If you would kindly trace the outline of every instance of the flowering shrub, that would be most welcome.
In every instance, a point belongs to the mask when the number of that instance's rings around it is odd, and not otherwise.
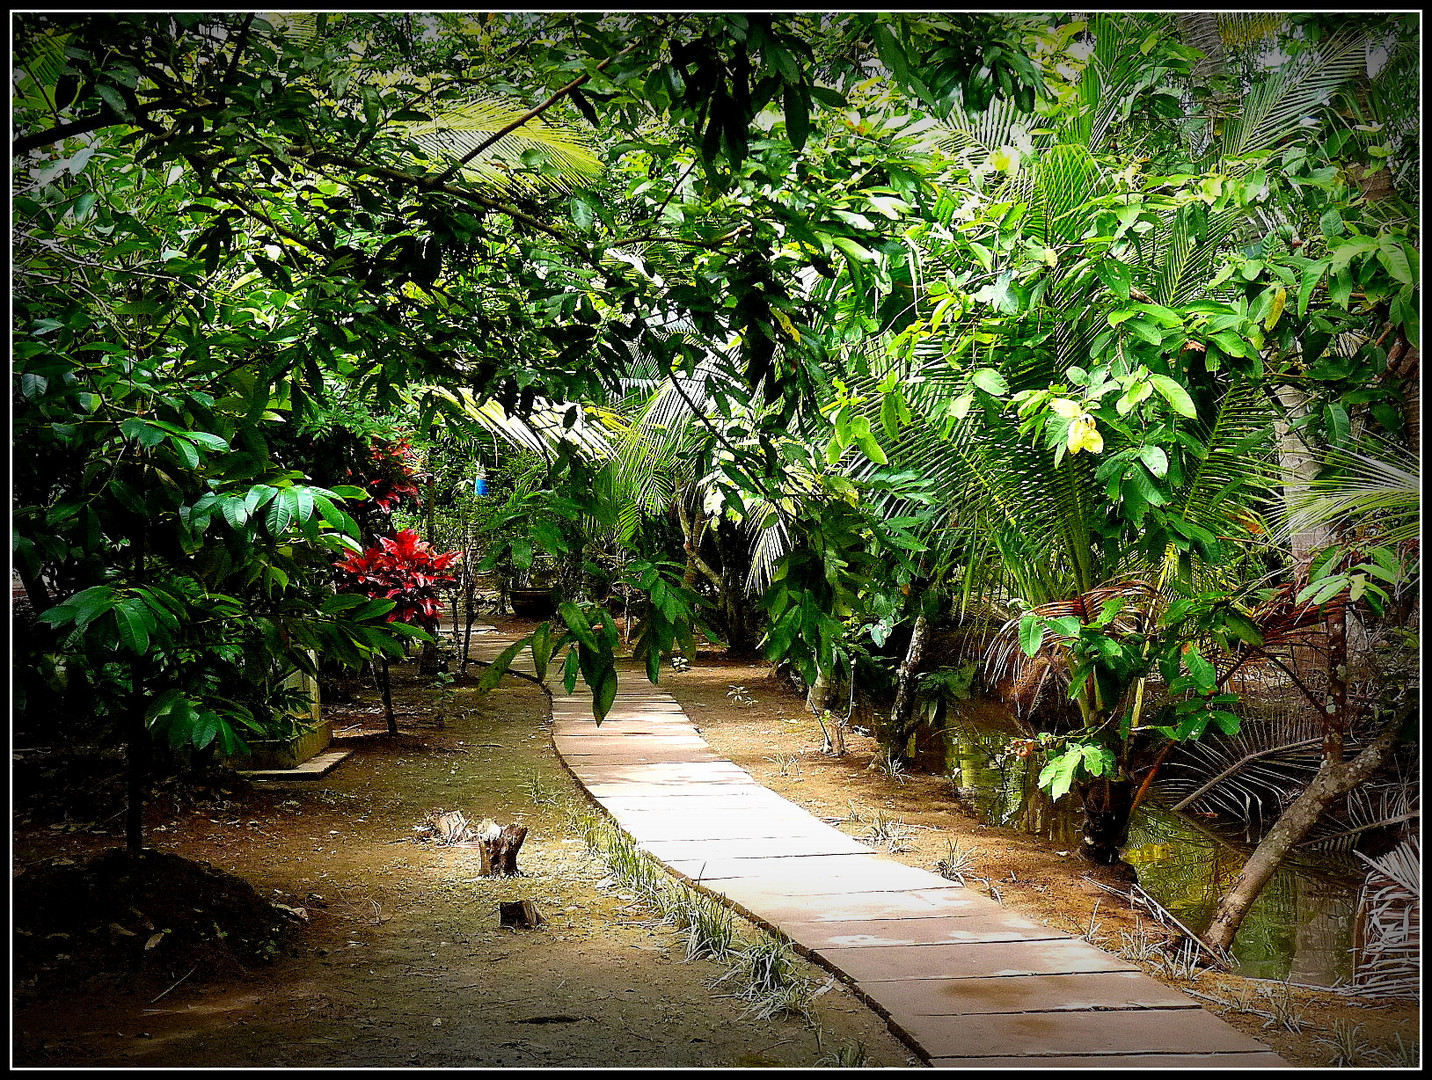
[[[413,531],[404,529],[394,537],[380,537],[378,545],[348,556],[334,565],[348,577],[345,591],[364,593],[371,598],[393,599],[396,605],[388,618],[388,622],[404,622],[432,632],[437,629],[440,610],[439,587],[456,579],[446,570],[462,555],[458,550],[439,554]]]

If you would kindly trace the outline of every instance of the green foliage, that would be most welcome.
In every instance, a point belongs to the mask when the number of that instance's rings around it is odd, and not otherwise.
[[[1062,797],[1076,781],[1113,774],[1117,768],[1116,756],[1106,747],[1089,743],[1070,743],[1062,752],[1051,758],[1041,771],[1038,782],[1056,800]]]
[[[657,682],[663,657],[678,653],[690,659],[695,656],[694,630],[699,623],[699,611],[703,603],[702,598],[682,584],[683,569],[678,564],[637,559],[628,564],[626,582],[646,595],[648,609],[633,643],[633,658],[644,660],[650,682]]]

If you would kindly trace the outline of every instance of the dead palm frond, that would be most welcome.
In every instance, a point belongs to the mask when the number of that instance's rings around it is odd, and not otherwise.
[[[1128,579],[1107,584],[1072,596],[1035,605],[1030,612],[1043,619],[1073,617],[1086,624],[1101,614],[1109,601],[1118,601],[1121,606],[1105,625],[1108,632],[1127,635],[1145,631],[1159,591],[1146,580]],[[985,653],[985,677],[992,683],[1007,679],[1022,680],[1033,664],[1053,661],[1058,669],[1066,668],[1069,637],[1055,633],[1046,634],[1040,651],[1033,657],[1027,655],[1019,643],[1019,626],[1024,616],[1021,614],[1006,621],[994,635]]]
[[[1322,736],[1305,722],[1261,723],[1246,720],[1235,737],[1211,735],[1176,747],[1158,777],[1158,790],[1175,810],[1191,809],[1219,814],[1228,819],[1250,823],[1272,820],[1316,773],[1320,764]]]
[[[1324,852],[1350,852],[1371,832],[1389,829],[1406,829],[1420,817],[1416,777],[1404,776],[1385,782],[1371,782],[1350,792],[1343,810],[1333,818],[1324,819],[1297,847]]]
[[[1419,839],[1413,834],[1391,851],[1376,857],[1357,854],[1369,867],[1359,904],[1363,932],[1357,953],[1352,993],[1417,997],[1421,981],[1420,928],[1420,901],[1422,877]]]

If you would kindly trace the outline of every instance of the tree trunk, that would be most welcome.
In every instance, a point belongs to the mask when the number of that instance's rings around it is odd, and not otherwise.
[[[1278,441],[1279,463],[1288,480],[1284,488],[1285,502],[1289,504],[1317,478],[1321,465],[1316,455],[1293,425],[1309,413],[1309,396],[1298,387],[1282,386],[1277,389],[1276,397],[1286,411],[1287,420],[1277,419],[1274,425]],[[1299,530],[1291,538],[1293,560],[1296,565],[1305,566],[1317,551],[1330,545],[1334,539],[1331,529],[1323,524]]]
[[[125,821],[126,849],[129,855],[136,857],[142,853],[144,845],[143,824],[149,756],[149,736],[145,721],[146,707],[146,694],[142,659],[136,658],[131,664],[131,696],[128,719],[127,754],[127,804]]]
[[[1282,815],[1254,851],[1218,905],[1203,939],[1211,947],[1225,951],[1230,948],[1238,930],[1249,909],[1292,848],[1304,838],[1331,803],[1367,780],[1383,766],[1397,744],[1400,730],[1417,709],[1414,704],[1395,716],[1372,743],[1351,761],[1339,762],[1326,757],[1314,778]]]
[[[727,655],[733,658],[753,658],[759,654],[757,636],[754,630],[747,601],[746,582],[750,568],[749,544],[739,528],[723,518],[717,520],[714,536],[721,563],[720,576],[721,610],[726,632]]]
[[[834,693],[834,686],[829,672],[823,669],[819,669],[815,679],[808,689],[806,702],[808,711],[817,715],[829,710]]]
[[[929,635],[929,621],[922,612],[916,618],[905,656],[898,673],[896,694],[887,731],[888,749],[902,761],[908,762],[913,755],[913,747],[909,744],[914,738],[915,681],[920,669]]]
[[[131,691],[127,722],[127,799],[125,823],[126,849],[130,856],[137,857],[142,853],[144,837],[143,826],[150,743],[146,721],[147,705],[146,701],[145,658],[136,655],[130,663]],[[145,581],[145,526],[141,523],[136,526],[132,537],[134,585]]]
[[[477,614],[475,595],[475,579],[468,583],[464,606],[464,631],[461,649],[460,674],[465,674],[467,667],[470,662],[470,645]]]
[[[843,718],[825,712],[817,716],[820,725],[824,736],[822,749],[822,753],[835,757],[844,757],[846,750],[844,733],[846,724]]]
[[[1077,785],[1083,805],[1082,843],[1081,852],[1084,857],[1100,865],[1114,865],[1120,861],[1120,849],[1126,844],[1133,799],[1133,784],[1131,780],[1100,777]]]
[[[418,670],[420,675],[431,676],[438,674],[441,664],[436,641],[423,642],[419,655]]]
[[[1323,753],[1325,759],[1335,764],[1343,762],[1348,727],[1347,674],[1348,655],[1347,606],[1340,597],[1332,601],[1326,608],[1326,619],[1328,642],[1327,666],[1328,680],[1325,714]]]
[[[380,667],[375,672],[382,698],[389,735],[394,736],[398,735],[396,719],[392,704],[390,670],[387,655],[379,655]]]

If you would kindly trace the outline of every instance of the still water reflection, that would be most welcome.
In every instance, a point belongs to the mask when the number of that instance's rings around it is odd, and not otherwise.
[[[1352,979],[1357,897],[1361,875],[1350,856],[1290,859],[1274,876],[1248,914],[1231,951],[1246,976],[1332,986]],[[984,703],[952,705],[947,721],[947,758],[950,775],[963,796],[987,822],[1021,829],[1061,845],[1078,845],[1080,817],[1073,795],[1055,805],[1037,786],[1039,758],[1020,759],[1006,749],[1015,729]],[[1123,858],[1136,869],[1138,884],[1193,931],[1204,930],[1216,903],[1246,860],[1251,848],[1192,818],[1144,803],[1135,813]]]

